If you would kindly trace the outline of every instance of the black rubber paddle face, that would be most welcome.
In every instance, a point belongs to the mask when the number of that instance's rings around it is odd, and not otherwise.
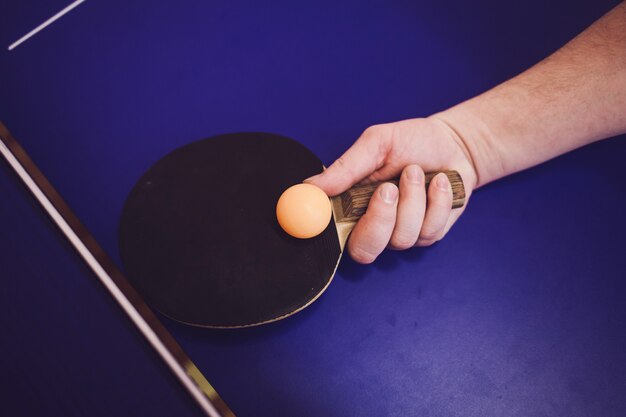
[[[332,278],[341,254],[337,232],[333,220],[322,234],[312,239],[300,240],[287,235],[278,224],[275,213],[276,202],[285,189],[322,170],[322,162],[301,144],[281,136],[263,133],[239,133],[217,136],[190,144],[174,151],[157,162],[141,178],[130,193],[123,210],[120,226],[120,250],[127,277],[150,305],[168,317],[188,324],[211,327],[236,327],[260,324],[284,317],[306,306],[324,290]]]

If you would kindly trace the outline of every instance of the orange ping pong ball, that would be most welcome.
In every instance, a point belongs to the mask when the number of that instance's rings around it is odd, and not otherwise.
[[[303,239],[315,237],[325,230],[330,221],[332,213],[330,200],[324,191],[315,185],[305,183],[301,183],[290,187],[280,196],[276,208],[276,213],[279,224],[288,234],[294,237]]]

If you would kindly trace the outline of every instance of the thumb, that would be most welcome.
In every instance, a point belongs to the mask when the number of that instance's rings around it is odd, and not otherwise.
[[[354,144],[338,159],[325,170],[319,174],[304,180],[304,182],[318,186],[330,196],[334,196],[343,192],[370,175],[384,164],[385,159],[390,141],[390,135],[387,134],[388,129],[384,125],[369,127]]]

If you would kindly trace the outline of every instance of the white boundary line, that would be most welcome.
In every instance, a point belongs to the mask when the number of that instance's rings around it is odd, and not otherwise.
[[[77,0],[72,3],[41,24],[32,30],[12,44],[8,48],[9,52],[15,48],[54,22],[70,11],[84,2],[86,0]]]
[[[181,365],[172,355],[157,335],[122,292],[65,220],[9,149],[0,136],[0,152],[6,159],[18,175],[87,263],[134,323],[185,386],[209,417],[220,417],[220,415],[204,394],[200,390],[190,379]]]

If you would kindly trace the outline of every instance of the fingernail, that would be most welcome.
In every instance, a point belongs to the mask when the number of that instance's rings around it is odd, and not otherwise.
[[[383,184],[380,191],[380,195],[384,202],[388,204],[394,204],[398,197],[398,190],[393,184],[387,183]]]
[[[423,176],[420,172],[417,166],[413,165],[412,165],[407,168],[407,176],[408,180],[412,183],[418,184],[418,185],[422,182],[421,180]]]
[[[448,177],[444,174],[438,174],[437,177],[436,184],[439,190],[444,191],[448,191],[449,189],[449,182]]]
[[[322,175],[321,173],[316,175],[315,175],[308,178],[302,181],[305,182],[310,182],[315,180],[321,176]]]

